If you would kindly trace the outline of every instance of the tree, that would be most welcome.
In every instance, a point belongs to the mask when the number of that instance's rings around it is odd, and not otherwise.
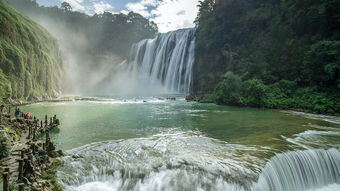
[[[249,106],[262,107],[264,104],[264,96],[266,91],[266,87],[261,80],[254,78],[243,82],[242,87],[242,104]]]
[[[66,12],[68,12],[72,11],[72,8],[70,4],[64,1],[63,3],[62,1],[61,8],[62,9]]]
[[[242,82],[240,76],[237,75],[232,72],[227,72],[222,78],[222,79],[217,85],[215,91],[216,96],[217,100],[216,101],[220,104],[224,104],[239,105],[240,103],[241,92]]]
[[[305,68],[304,73],[307,78],[308,82],[312,85],[317,85],[327,87],[339,88],[340,76],[340,40],[329,41],[331,40],[323,40],[311,45],[310,50],[306,53],[306,57],[304,63]]]

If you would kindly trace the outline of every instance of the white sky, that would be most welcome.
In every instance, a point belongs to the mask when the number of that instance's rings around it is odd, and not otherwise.
[[[133,10],[130,6],[126,6],[129,10],[137,12],[143,15],[143,16],[150,17],[152,21],[154,21],[158,26],[160,32],[166,32],[176,30],[181,28],[185,28],[194,27],[193,23],[197,15],[198,11],[198,0],[164,0],[157,3],[154,9],[149,10],[142,9],[141,11],[137,10]],[[138,5],[137,9],[138,8],[143,6],[140,5],[144,2],[151,2],[155,0],[143,0],[138,3],[133,5]],[[131,7],[134,8],[136,7]]]
[[[136,12],[148,18],[153,21],[158,25],[159,29],[162,33],[179,29],[184,28],[194,27],[193,23],[197,15],[198,11],[197,5],[199,0],[37,0],[39,4],[47,6],[51,6],[55,5],[60,6],[61,2],[66,1],[72,6],[73,10],[78,11],[84,12],[91,15],[97,13],[102,13],[105,11],[116,13],[120,12],[125,13],[132,11]]]

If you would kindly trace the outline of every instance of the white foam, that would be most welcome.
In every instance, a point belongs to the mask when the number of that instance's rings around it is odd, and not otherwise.
[[[146,138],[140,138],[116,141],[110,141],[90,144],[67,152],[72,156],[67,156],[63,158],[65,163],[58,172],[58,176],[64,186],[69,190],[90,190],[96,186],[103,187],[103,190],[109,187],[119,190],[143,190],[147,191],[158,190],[207,190],[211,185],[211,190],[243,190],[243,186],[235,182],[241,181],[250,186],[250,180],[255,178],[264,161],[249,155],[244,151],[254,150],[258,149],[240,145],[230,144],[203,136],[200,132],[181,132],[174,130],[169,131]]]
[[[323,187],[307,190],[310,191],[339,191],[340,189],[340,184],[330,184],[328,185]]]
[[[86,183],[77,187],[72,187],[67,188],[67,190],[74,191],[117,191],[118,189],[110,182],[105,182],[95,181],[97,182],[92,182]]]
[[[340,124],[340,117],[327,115],[318,114],[314,114],[302,112],[292,111],[282,111],[280,112],[294,114],[294,115],[298,115],[311,119],[321,120],[332,123],[339,124]]]

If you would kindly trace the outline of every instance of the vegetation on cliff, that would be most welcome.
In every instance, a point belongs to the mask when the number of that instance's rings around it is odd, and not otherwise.
[[[11,98],[20,100],[29,100],[46,98],[54,96],[61,92],[60,80],[62,68],[62,62],[57,42],[49,33],[36,23],[21,15],[2,0],[0,0],[0,94],[1,98]],[[4,101],[0,98],[0,102]]]
[[[47,22],[50,24],[58,26],[67,29],[67,32],[80,35],[84,35],[90,46],[87,47],[87,52],[94,56],[98,54],[101,55],[107,53],[116,53],[116,54],[128,56],[132,44],[144,39],[154,37],[158,30],[157,25],[137,13],[131,12],[126,15],[121,13],[117,14],[114,14],[110,12],[105,12],[100,14],[96,14],[92,16],[76,11],[72,11],[72,7],[68,3],[64,2],[61,4],[60,8],[56,6],[50,7],[39,6],[35,0],[8,0],[10,4],[23,13],[37,21]],[[72,41],[73,39],[68,39]]]
[[[313,1],[295,1],[291,0],[283,1],[241,0],[205,0],[200,3],[200,10],[197,20],[198,26],[197,30],[196,63],[194,71],[194,82],[193,89],[194,93],[214,93],[216,102],[222,104],[289,109],[301,109],[324,113],[340,113],[339,99],[340,95],[340,31],[340,21],[338,11],[340,7],[340,2],[335,0],[325,1],[321,0]]]
[[[0,135],[0,159],[4,158],[4,157],[8,156],[9,152],[9,147],[7,139],[1,132]]]
[[[103,94],[107,92],[112,92],[111,88],[115,77],[114,74],[121,65],[121,63],[129,58],[129,54],[132,44],[136,43],[147,38],[154,38],[158,30],[156,24],[145,18],[139,14],[132,12],[127,14],[106,12],[98,14],[90,15],[76,11],[73,11],[71,6],[67,3],[63,2],[60,7],[49,7],[39,6],[35,0],[7,0],[11,5],[19,11],[43,26],[57,39],[61,49],[64,63],[63,93],[72,94],[86,94],[90,93]]]

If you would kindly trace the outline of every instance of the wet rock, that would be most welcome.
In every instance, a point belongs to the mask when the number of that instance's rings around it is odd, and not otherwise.
[[[53,158],[55,158],[63,156],[63,152],[60,150],[56,151],[52,151],[49,156]]]
[[[76,159],[83,158],[83,156],[78,154],[74,154],[73,156],[72,154],[72,158]]]

